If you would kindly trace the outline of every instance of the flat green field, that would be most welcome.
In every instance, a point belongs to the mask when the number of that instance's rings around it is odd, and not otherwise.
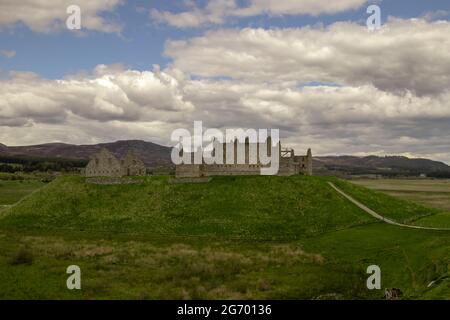
[[[450,180],[440,180],[422,179],[418,180],[406,179],[363,179],[359,180],[352,180],[353,183],[367,187],[376,190],[382,191],[390,195],[408,200],[414,201],[428,206],[450,211]]]
[[[380,265],[382,273],[382,288],[401,288],[404,299],[450,299],[449,267],[450,263],[450,232],[405,229],[385,224],[369,216],[334,191],[327,182],[332,181],[342,189],[373,209],[400,222],[416,223],[424,219],[440,217],[442,223],[448,223],[442,210],[430,208],[332,178],[318,177],[216,177],[210,183],[188,184],[171,184],[169,177],[154,177],[136,178],[137,184],[111,185],[88,184],[83,177],[60,177],[10,209],[4,210],[0,218],[0,295],[2,299],[223,299],[383,299],[383,290],[368,290],[366,285],[368,265]],[[69,291],[66,287],[66,268],[70,265],[80,265],[82,272],[82,290]]]

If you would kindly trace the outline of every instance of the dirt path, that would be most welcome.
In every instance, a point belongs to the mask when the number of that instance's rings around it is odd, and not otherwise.
[[[0,215],[7,209],[11,207],[11,205],[0,205]]]
[[[23,201],[32,196],[33,194],[38,192],[49,186],[51,183],[51,182],[46,184],[41,187],[34,190],[20,199],[20,200],[13,204],[7,205],[0,205],[0,213],[5,213],[8,211],[5,209],[9,209],[14,207],[19,204]]]
[[[401,227],[416,229],[426,230],[445,231],[450,231],[450,229],[446,228],[439,228],[425,227],[417,226],[402,224],[386,218],[369,208],[352,197],[348,195],[337,187],[331,182],[327,182],[332,188],[351,202],[361,209],[375,218],[389,224]]]

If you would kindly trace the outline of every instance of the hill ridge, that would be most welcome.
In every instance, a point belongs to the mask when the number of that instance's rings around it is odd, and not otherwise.
[[[77,160],[88,160],[94,153],[98,152],[101,148],[105,147],[118,157],[122,157],[131,148],[144,162],[148,167],[169,166],[173,166],[170,156],[171,148],[152,142],[136,139],[130,140],[119,140],[112,142],[106,142],[95,144],[71,144],[59,142],[55,142],[23,146],[7,146],[0,143],[0,155],[7,156],[29,156],[49,158],[61,158]],[[380,173],[392,171],[413,172],[417,174],[435,172],[450,172],[450,166],[442,162],[421,158],[409,158],[404,156],[388,155],[383,156],[371,155],[361,157],[350,155],[343,155],[341,156],[318,156],[314,157],[314,167],[319,170],[322,168],[335,171],[349,171],[352,173]]]
[[[170,148],[155,143],[142,140],[119,140],[114,142],[109,142],[94,144],[69,144],[57,142],[24,146],[10,146],[0,147],[0,155],[7,156],[28,156],[48,158],[59,158],[79,160],[88,160],[97,152],[102,148],[106,148],[118,157],[122,157],[131,148],[139,158],[141,158],[148,167],[167,166],[171,166],[170,152]]]

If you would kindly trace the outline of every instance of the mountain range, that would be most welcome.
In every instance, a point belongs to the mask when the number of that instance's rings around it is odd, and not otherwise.
[[[419,158],[410,158],[402,156],[371,156],[362,157],[350,156],[335,156],[315,157],[313,165],[316,170],[335,171],[344,172],[350,174],[377,174],[394,175],[398,174],[415,175],[443,172],[450,172],[450,166],[442,162]]]
[[[51,143],[27,146],[7,146],[0,143],[0,156],[23,156],[49,158],[55,158],[79,160],[88,160],[91,156],[102,148],[106,148],[118,157],[122,157],[128,150],[132,150],[149,168],[160,167],[169,167],[173,165],[170,158],[171,148],[150,142],[138,140],[122,140],[117,142],[95,144],[91,145],[77,145],[61,143]],[[360,157],[352,156],[322,156],[314,158],[314,166],[315,170],[324,171],[338,171],[352,174],[365,173],[387,173],[391,172],[417,174],[435,172],[450,172],[450,167],[444,163],[427,159],[413,159],[401,156],[387,156],[383,157],[375,156]]]
[[[128,150],[132,150],[148,167],[167,166],[171,166],[171,160],[170,156],[171,148],[152,143],[139,140],[122,140],[117,142],[95,144],[91,145],[77,145],[61,143],[51,143],[27,146],[14,146],[10,147],[0,144],[0,155],[5,156],[23,156],[49,158],[55,158],[79,160],[89,160],[91,156],[99,151],[103,148],[106,148],[119,158],[125,155]]]

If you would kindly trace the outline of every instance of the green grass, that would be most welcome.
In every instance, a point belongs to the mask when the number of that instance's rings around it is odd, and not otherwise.
[[[117,185],[110,186],[89,184],[81,177],[62,177],[6,213],[0,224],[0,228],[7,227],[82,230],[170,235],[185,235],[218,236],[230,239],[292,239],[324,232],[341,229],[374,221],[369,215],[361,215],[359,210],[332,190],[323,179],[304,177],[221,177],[204,184],[168,184],[168,177],[144,177],[141,184]]]
[[[426,290],[421,297],[422,299],[427,300],[442,300],[445,296],[447,300],[450,299],[450,277],[449,275],[445,275],[443,276],[442,276],[438,279],[436,281],[431,287],[426,289]]]
[[[420,204],[399,198],[394,197],[380,191],[373,190],[341,180],[336,180],[335,184],[345,192],[381,215],[397,222],[408,224],[424,217],[434,215],[442,212],[443,211],[435,208],[426,207]]]
[[[0,206],[11,205],[17,202],[25,196],[29,194],[39,188],[45,184],[36,180],[0,180]]]
[[[450,180],[422,179],[418,180],[410,179],[360,179],[356,180],[352,180],[352,183],[364,186],[376,190],[381,191],[390,195],[410,201],[416,202],[423,205],[447,211],[450,211]]]
[[[304,299],[323,296],[332,293],[341,298],[367,297],[371,294],[364,289],[363,272],[350,266],[326,261],[319,255],[305,252],[298,244],[260,243],[217,241],[205,242],[197,239],[145,241],[90,239],[78,239],[49,236],[29,236],[25,237],[9,233],[0,238],[0,246],[5,249],[0,253],[0,282],[2,286],[0,293],[0,299],[185,299]],[[65,288],[66,267],[73,264],[79,265],[82,271],[82,291],[70,291]],[[33,253],[34,260],[32,265],[11,265],[11,260],[23,247]]]
[[[369,291],[366,287],[366,268],[372,264],[380,265],[382,274],[382,288],[397,287],[403,291],[405,299],[449,299],[450,232],[405,229],[385,224],[374,219],[334,191],[326,182],[331,181],[369,207],[397,221],[423,221],[427,219],[441,219],[439,211],[332,178],[297,177],[219,177],[205,184],[170,184],[168,177],[153,177],[137,178],[141,184],[117,185],[110,186],[86,184],[83,177],[61,177],[4,212],[0,219],[0,299],[270,299],[383,299],[383,290]],[[82,291],[69,291],[65,286],[67,265],[78,264],[82,270]]]
[[[416,225],[429,227],[440,228],[446,228],[450,229],[450,212],[444,212],[442,213],[438,213],[438,214],[427,217],[422,218],[417,220],[414,224]]]
[[[406,203],[409,208],[416,208],[417,215],[412,214],[413,219],[407,219],[406,222],[410,222],[415,225],[438,228],[450,228],[450,180],[431,180],[423,179],[419,180],[401,179],[376,179],[366,180],[355,180],[351,182],[360,186],[366,186],[371,189],[378,190],[378,194],[388,194],[383,197],[392,196],[391,199],[401,199],[402,203]],[[355,188],[355,190],[360,190],[359,195],[360,199],[370,193],[364,188],[361,189]],[[372,203],[372,205],[380,210],[379,203]],[[429,215],[425,214],[422,218],[422,212],[430,212],[433,213]],[[382,203],[388,203],[389,207],[388,209],[392,209],[392,204],[385,201]],[[401,206],[394,206],[406,211]],[[423,209],[423,206],[427,206],[427,209]],[[376,199],[382,199],[377,196]],[[429,208],[434,208],[434,210],[428,209]]]
[[[438,279],[449,273],[450,253],[450,232],[443,232],[407,229],[385,224],[375,224],[366,226],[349,229],[317,237],[310,241],[304,246],[305,250],[315,252],[327,259],[338,259],[343,265],[348,264],[355,266],[368,266],[374,264],[381,267],[382,288],[399,288],[404,292],[405,298],[414,299],[422,299],[431,298],[427,292],[435,289],[437,285],[427,288],[431,281]],[[444,291],[432,297],[435,299],[450,299],[450,290]]]

